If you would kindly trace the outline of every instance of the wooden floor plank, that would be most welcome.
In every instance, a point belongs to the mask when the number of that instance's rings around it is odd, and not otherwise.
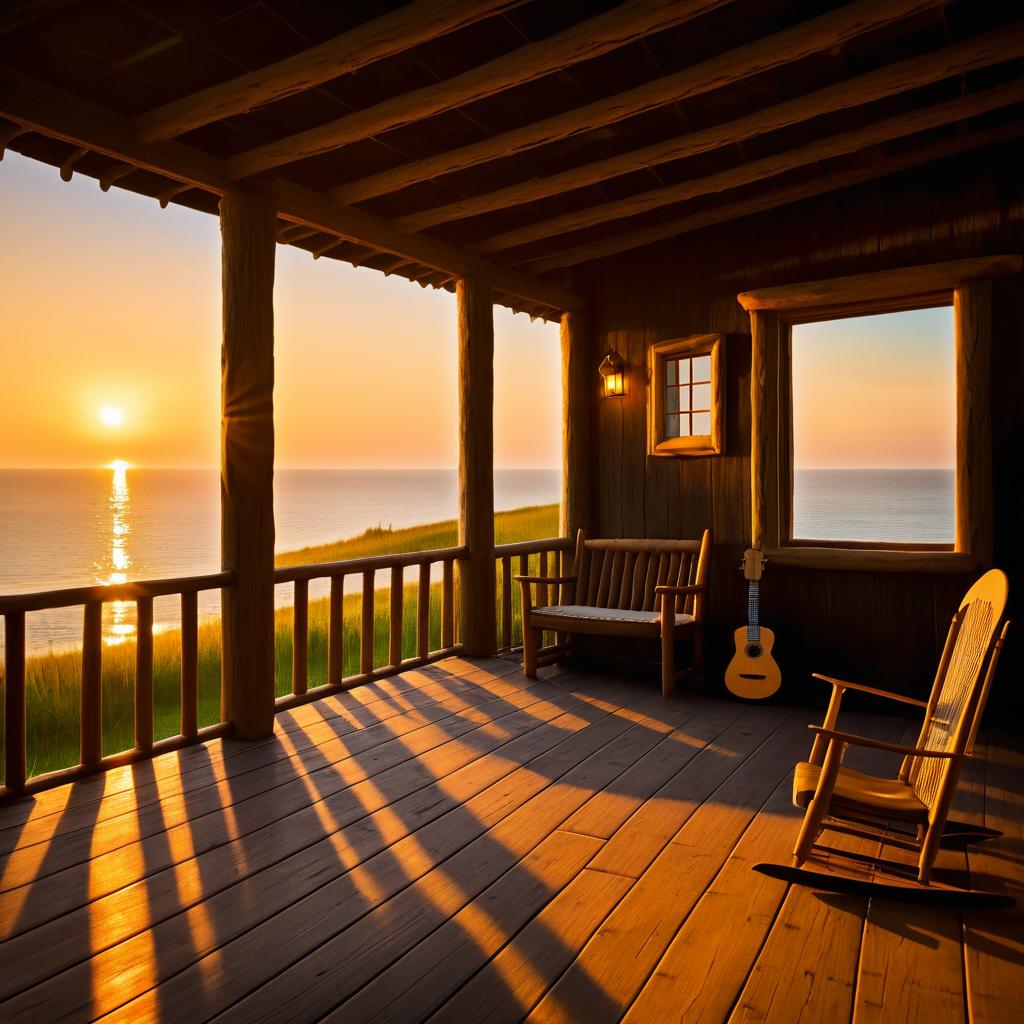
[[[257,786],[236,805],[231,801],[232,783],[228,779],[216,793],[224,795],[218,806],[203,799],[201,813],[165,830],[155,829],[150,843],[143,839],[50,874],[45,868],[49,860],[58,860],[63,843],[46,853],[40,880],[0,894],[0,919],[6,923],[6,939],[70,912],[77,907],[132,885],[153,873],[230,844],[293,815],[301,815],[311,829],[319,832],[318,817],[310,793],[319,802],[340,793],[358,811],[368,808],[362,791],[377,788],[372,779],[387,772],[407,780],[415,788],[432,780],[435,763],[443,762],[443,772],[454,770],[451,758],[471,759],[477,749],[486,749],[503,741],[502,729],[524,731],[532,727],[548,702],[539,696],[535,704],[492,719],[486,712],[473,707],[459,715],[433,723],[347,758],[344,745],[328,748],[327,758],[317,750],[296,754],[293,759],[282,763],[281,784],[270,790],[259,790],[257,776],[251,779]],[[550,712],[565,710],[551,703]]]
[[[322,772],[330,768],[343,772],[343,762],[355,760],[369,772],[374,762],[366,753],[375,747],[379,760],[396,763],[395,756],[412,757],[430,747],[421,747],[420,738],[454,736],[463,723],[482,725],[508,711],[528,708],[556,691],[553,687],[526,690],[485,703],[467,703],[459,698],[410,710],[385,721],[338,738],[327,721],[311,724],[309,729],[281,735],[273,745],[260,744],[261,763],[255,765],[247,761],[242,771],[230,770],[218,779],[216,771],[201,786],[178,793],[162,793],[160,784],[155,787],[162,797],[132,812],[105,818],[104,828],[61,829],[44,844],[21,845],[8,855],[0,880],[0,893],[35,882],[75,864],[83,863],[184,823],[201,830],[205,814],[223,815],[226,808],[296,782],[297,771]],[[288,791],[277,793],[281,810],[288,808]],[[232,769],[242,767],[236,758]]]
[[[114,1019],[192,1020],[196,993],[209,990],[209,976],[217,977],[217,991],[209,993],[210,1012],[240,997],[265,977],[268,966],[261,953],[261,944],[287,933],[302,937],[290,943],[288,949],[297,957],[428,872],[435,865],[481,835],[532,796],[631,726],[631,720],[610,715],[565,693],[565,698],[575,709],[569,734],[566,727],[547,729],[547,750],[530,760],[519,739],[492,758],[478,760],[447,779],[439,792],[418,794],[415,800],[400,801],[383,822],[378,814],[364,819],[364,827],[341,832],[346,855],[341,863],[325,869],[324,854],[311,846],[297,858],[260,873],[240,891],[225,891],[184,916],[188,920],[168,922],[166,931],[191,940],[177,958],[191,965],[155,992],[150,991],[114,1014]],[[111,950],[109,963],[101,962],[100,978],[111,981],[104,998],[123,1001],[136,985],[156,984],[146,973],[142,937],[134,944],[141,965],[138,975],[126,980],[123,962],[127,950]],[[195,919],[210,914],[223,923],[208,951],[197,948]],[[91,999],[97,1000],[95,980]]]
[[[791,712],[766,707],[756,714],[746,713],[712,742],[706,745],[689,764],[639,808],[610,839],[593,863],[593,868],[639,878],[693,813],[714,792],[780,729]]]
[[[348,993],[353,992],[436,928],[553,831],[595,791],[619,775],[662,736],[642,724],[615,717],[613,723],[630,725],[565,775],[554,781],[484,834],[394,898],[388,900],[352,926],[317,944],[313,951],[226,1012],[221,1020],[242,1022],[269,1021],[280,1022],[317,1019]],[[595,733],[600,724],[583,734]]]
[[[683,926],[673,945],[632,1009],[637,1020],[670,997],[686,1009],[695,1023],[728,1020],[730,1024],[770,1020],[782,1024],[815,1024],[819,1021],[848,1021],[851,1016],[867,899],[821,892],[801,886],[787,887],[750,870],[760,860],[789,863],[803,814],[792,805],[792,786],[787,782],[777,809],[768,804],[764,810],[778,815],[777,823],[758,817],[711,888]],[[904,738],[905,722],[891,717],[850,715],[843,718],[842,728],[895,743]],[[846,760],[851,768],[884,775],[899,768],[892,754],[852,748]],[[879,855],[880,843],[828,833],[828,845],[855,853]],[[746,917],[740,938],[713,923],[741,919],[745,905]],[[728,996],[738,991],[735,1008],[730,1017]],[[663,980],[671,972],[676,983],[666,987]],[[702,973],[706,977],[697,987],[691,981]],[[700,942],[701,931],[714,939],[706,943]],[[693,974],[682,969],[688,958]]]
[[[148,877],[144,886],[130,886],[1,945],[0,952],[27,960],[27,971],[17,976],[0,974],[0,991],[5,994],[52,975],[59,965],[70,966],[83,959],[82,935],[87,933],[93,954],[88,970],[96,975],[88,996],[96,1007],[108,999],[124,1001],[154,982],[144,953],[153,936],[177,935],[163,966],[212,950],[233,930],[243,929],[253,912],[259,920],[281,907],[284,895],[300,899],[304,879],[311,889],[322,883],[324,856],[334,861],[343,853],[340,872],[402,837],[401,823],[413,828],[455,806],[516,766],[556,745],[574,730],[606,716],[562,693],[545,706],[535,728],[517,736],[507,723],[488,746],[499,753],[495,765],[480,764],[489,747],[479,745],[467,751],[457,739],[448,752],[442,746],[415,762],[394,768],[255,832]],[[172,917],[196,904],[195,925],[181,932],[180,921],[160,930],[159,922]],[[57,999],[73,998],[85,986],[73,984],[67,974],[61,976]],[[374,813],[392,803],[396,818],[382,823]],[[31,959],[31,950],[43,947],[50,951],[45,965]],[[200,923],[209,917],[219,923],[214,935]],[[48,998],[46,990],[26,998],[29,1003]],[[125,961],[135,964],[130,978],[126,972]],[[130,947],[123,944],[138,935]]]
[[[751,873],[755,860],[787,860],[799,815],[789,804],[791,765],[807,752],[810,712],[689,695],[664,703],[653,682],[548,669],[530,681],[514,660],[452,658],[282,713],[274,739],[253,744],[213,741],[0,808],[0,932],[0,1020],[18,1022],[73,1020],[168,1023],[330,1020],[350,1024],[623,1020],[626,1024],[855,1021],[994,1022],[1013,1018],[1024,997],[1024,918],[1011,912],[960,915],[820,893]],[[970,865],[973,881],[1024,895],[1022,745],[1008,737],[983,738],[958,795],[957,816],[1006,830],[1005,839],[942,852],[941,866]],[[899,720],[849,718],[849,728],[897,739]],[[827,835],[831,846],[878,848],[871,841]]]
[[[1013,910],[994,912],[969,912],[964,914],[964,938],[968,1009],[970,1024],[993,1024],[1019,1018],[1024,1001],[1024,817],[1021,799],[1024,759],[1019,743],[996,732],[976,754],[984,758],[983,825],[1005,832],[1005,837],[973,845],[969,851],[970,882],[974,887],[1006,892],[1018,901]]]
[[[49,842],[55,835],[78,828],[91,829],[99,821],[138,809],[175,793],[216,785],[220,778],[259,768],[282,755],[272,740],[250,743],[221,739],[183,749],[154,759],[112,770],[73,784],[42,792],[31,799],[0,807],[0,851],[4,852],[36,842]],[[454,709],[499,698],[521,687],[505,681],[511,672],[485,683],[481,674],[475,682],[456,674],[422,676],[423,669],[371,684],[280,714],[276,724],[278,731],[297,733],[296,745],[302,750],[334,734],[339,737],[377,725],[415,708],[425,709],[438,704]]]
[[[538,912],[576,877],[603,842],[599,839],[574,833],[556,831],[462,910],[323,1019],[327,1022],[373,1021],[377,1024],[416,1024],[462,985]]]
[[[520,1022],[575,958],[594,932],[633,884],[633,878],[585,869],[558,896],[479,972],[429,1018],[429,1024],[514,1024]]]
[[[617,1022],[635,999],[681,925],[731,853],[738,840],[773,791],[786,785],[796,755],[806,749],[807,733],[801,718],[791,719],[719,786],[707,801],[694,812],[590,940],[583,951],[526,1019],[533,1022]],[[600,855],[591,864],[592,868],[601,861]]]

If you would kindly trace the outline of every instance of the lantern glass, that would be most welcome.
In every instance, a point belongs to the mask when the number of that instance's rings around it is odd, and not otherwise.
[[[617,352],[608,351],[598,369],[602,379],[602,386],[603,396],[607,398],[625,395],[625,362]]]

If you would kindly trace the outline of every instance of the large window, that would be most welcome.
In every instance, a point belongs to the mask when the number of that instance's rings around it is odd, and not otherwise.
[[[965,571],[992,563],[992,435],[990,401],[992,277],[1020,272],[1024,261],[1018,256],[992,256],[762,289],[741,294],[738,299],[751,316],[751,545],[766,550],[777,564],[869,570]]]
[[[792,539],[797,540],[954,544],[956,421],[954,318],[952,306],[938,307],[794,324],[790,332],[793,464]]]

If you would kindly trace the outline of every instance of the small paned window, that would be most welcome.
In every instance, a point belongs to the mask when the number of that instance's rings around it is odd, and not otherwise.
[[[721,451],[721,335],[714,334],[660,343],[652,346],[650,356],[649,427],[649,453],[656,455],[696,455],[715,454]]]

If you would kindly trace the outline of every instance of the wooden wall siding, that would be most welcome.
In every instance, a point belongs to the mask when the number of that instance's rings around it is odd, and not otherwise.
[[[578,269],[575,284],[589,297],[595,353],[614,346],[629,362],[629,394],[618,400],[598,400],[594,482],[598,534],[606,536],[693,537],[710,525],[715,539],[709,625],[708,684],[716,687],[730,649],[729,632],[745,620],[745,587],[738,565],[750,535],[750,360],[749,319],[734,298],[745,289],[987,254],[1024,252],[1024,183],[1018,173],[1024,146],[1016,142],[978,156],[962,158],[681,237],[670,242]],[[958,575],[882,574],[769,567],[762,592],[762,620],[776,631],[787,699],[822,699],[809,673],[818,670],[920,696],[927,694],[948,621],[969,579]],[[1020,450],[1024,441],[1024,284],[1019,276],[995,281],[992,377],[996,563],[1011,576],[1011,614],[1020,624],[1007,647],[993,697],[993,709],[1010,709],[1024,723],[1024,703],[1017,683],[1024,671],[1024,551],[1024,475]],[[647,347],[655,341],[712,331],[726,331],[726,450],[719,458],[654,459],[645,455],[645,372]]]

